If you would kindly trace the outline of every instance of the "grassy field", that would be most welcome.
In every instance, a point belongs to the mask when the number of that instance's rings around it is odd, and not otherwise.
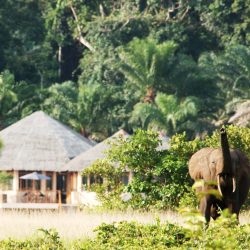
[[[184,224],[184,218],[177,213],[172,211],[160,212],[151,212],[143,213],[130,211],[132,212],[101,212],[93,211],[71,212],[51,212],[47,211],[41,212],[33,212],[1,211],[0,214],[0,239],[5,239],[9,237],[17,239],[22,239],[30,236],[34,234],[38,228],[46,228],[44,229],[55,228],[59,233],[60,237],[66,240],[70,240],[94,236],[93,229],[104,222],[109,223],[121,221],[137,221],[143,223],[154,223],[155,219],[159,218],[161,222],[167,222],[176,223],[182,225]],[[245,212],[240,215],[240,224],[250,223],[250,212]]]
[[[144,223],[153,223],[158,216],[162,222],[167,221],[174,223],[182,223],[182,218],[177,213],[169,211],[158,213],[120,212],[98,212],[94,211],[70,212],[52,212],[48,211],[36,212],[36,211],[28,213],[29,212],[8,211],[0,213],[0,239],[5,239],[9,237],[20,239],[28,237],[35,233],[38,228],[55,228],[59,233],[62,238],[71,240],[83,237],[90,237],[94,236],[93,229],[104,222],[109,223],[121,221],[136,221]]]

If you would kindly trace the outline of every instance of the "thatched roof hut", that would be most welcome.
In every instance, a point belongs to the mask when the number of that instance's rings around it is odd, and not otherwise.
[[[66,164],[64,168],[65,171],[69,171],[73,172],[75,171],[79,172],[81,171],[92,164],[92,163],[98,159],[103,159],[105,156],[105,151],[109,149],[110,146],[109,146],[108,142],[113,139],[119,136],[124,136],[126,137],[130,135],[127,132],[122,129],[121,129],[113,135],[86,151],[82,153]]]
[[[1,131],[0,132],[0,138],[3,142],[4,146],[0,154],[0,170],[10,170],[41,171],[55,171],[59,172],[62,171],[62,167],[69,161],[81,153],[89,149],[93,146],[93,142],[73,131],[73,130],[57,121],[41,111],[37,111],[14,124]]]

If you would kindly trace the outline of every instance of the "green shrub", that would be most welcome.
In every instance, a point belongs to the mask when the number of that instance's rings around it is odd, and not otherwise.
[[[181,198],[179,202],[179,207],[182,208],[188,207],[191,208],[197,208],[199,204],[198,205],[198,200],[196,195],[193,189],[190,188]]]
[[[99,226],[96,230],[97,234],[96,238],[92,242],[92,244],[87,240],[80,242],[75,242],[74,247],[78,246],[82,250],[86,249],[87,250],[90,245],[93,246],[91,249],[132,249],[138,250],[143,249],[168,249],[174,247],[180,246],[189,239],[186,236],[186,230],[176,225],[167,223],[165,224],[161,224],[157,222],[153,224],[144,225],[136,222],[127,222],[123,221],[123,222],[108,224],[103,224]]]
[[[57,231],[53,229],[45,230],[47,229],[39,229],[40,235],[36,236],[36,237],[23,240],[8,239],[0,241],[0,249],[9,250],[17,249],[20,250],[66,250],[66,248],[64,247],[62,242]]]

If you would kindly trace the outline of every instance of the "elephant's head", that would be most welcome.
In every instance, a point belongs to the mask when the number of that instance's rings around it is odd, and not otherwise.
[[[221,150],[219,151],[219,155],[215,161],[216,167],[215,166],[216,172],[215,170],[218,188],[218,189],[221,195],[226,192],[235,192],[236,188],[236,170],[233,165],[228,142],[226,130],[222,127],[220,131],[221,139]]]
[[[246,155],[238,150],[237,149],[231,150],[229,148],[227,136],[225,129],[223,127],[220,131],[221,143],[221,147],[216,149],[208,147],[200,149],[200,150],[193,154],[189,161],[189,173],[193,180],[203,180],[205,185],[199,186],[196,191],[208,194],[203,196],[200,202],[200,209],[205,218],[208,223],[211,215],[215,220],[219,215],[219,208],[223,209],[228,208],[232,213],[236,213],[238,217],[240,208],[246,199],[247,197],[250,185],[250,165]],[[219,191],[222,197],[219,199],[214,195],[206,191],[214,189],[217,182],[218,191]]]

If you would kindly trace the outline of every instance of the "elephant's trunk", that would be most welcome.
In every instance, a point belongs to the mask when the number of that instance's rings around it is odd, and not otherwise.
[[[221,146],[222,150],[223,164],[222,174],[226,174],[231,175],[233,174],[232,165],[231,155],[230,153],[229,144],[228,142],[226,130],[223,128],[222,127],[220,131],[221,135]]]
[[[233,185],[232,186],[232,192],[235,192],[236,188],[236,180],[233,172],[231,156],[227,136],[226,130],[223,128],[222,127],[220,131],[221,137],[222,159],[223,159],[223,167],[220,173],[218,173],[217,178],[218,191],[219,191],[222,196],[223,186]]]

